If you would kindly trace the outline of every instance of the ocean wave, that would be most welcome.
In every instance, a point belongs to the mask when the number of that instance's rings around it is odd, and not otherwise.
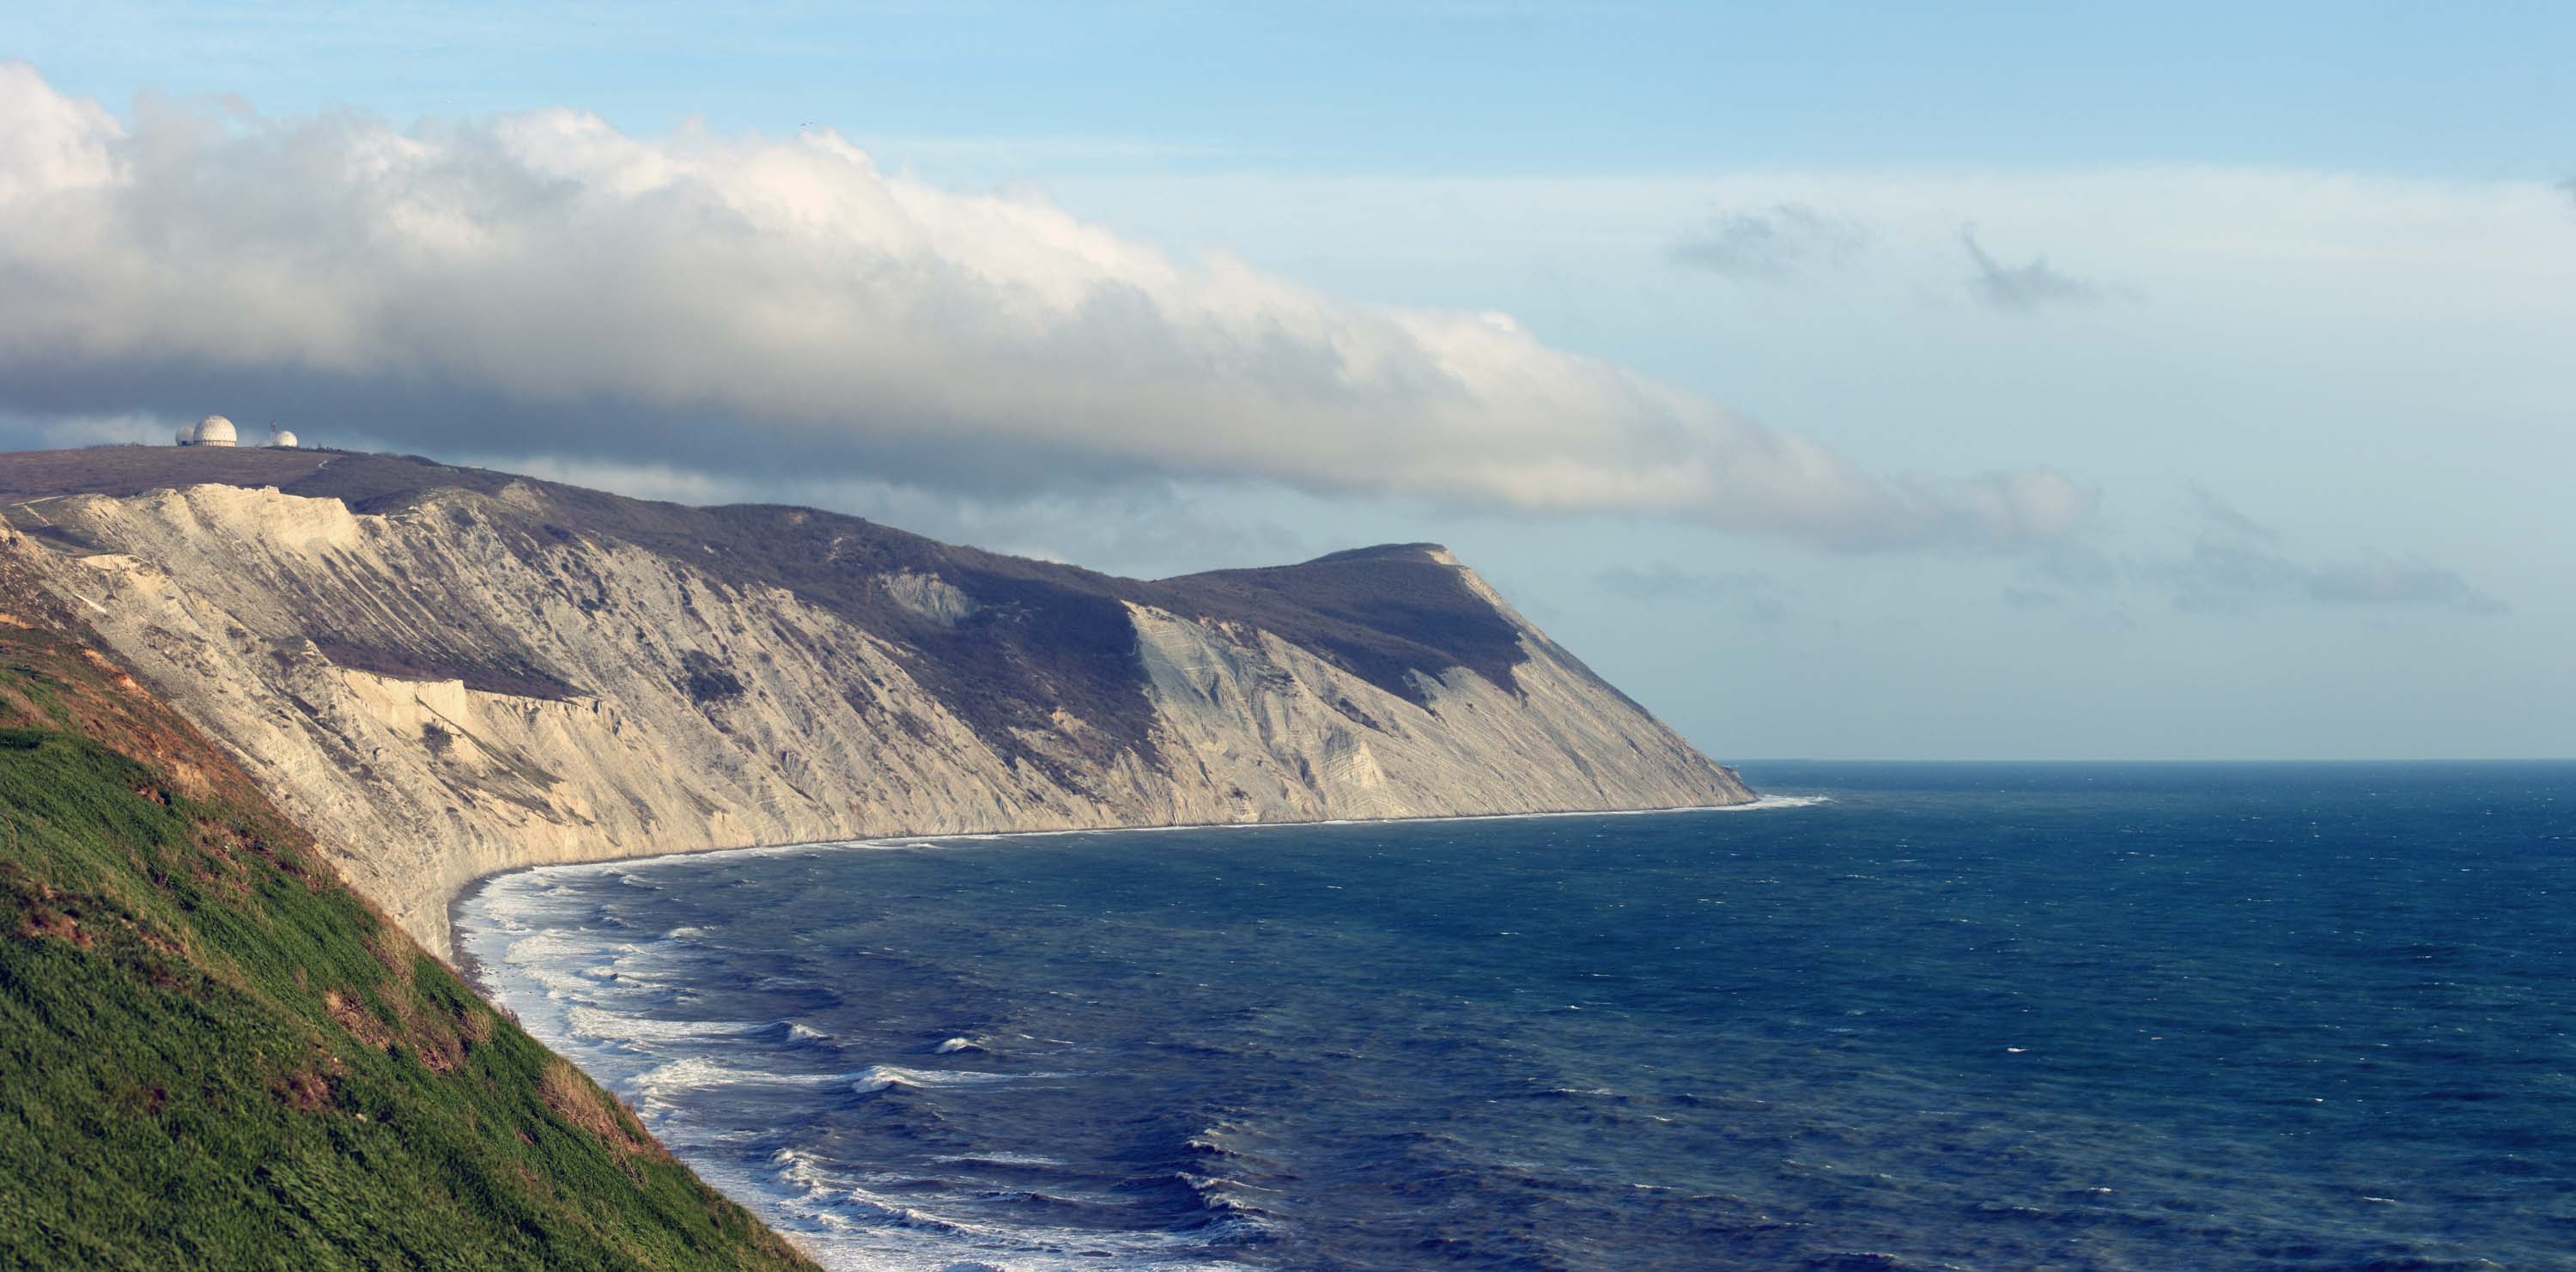
[[[1257,1244],[1277,1239],[1280,1231],[1279,1217],[1247,1194],[1259,1190],[1247,1183],[1223,1177],[1177,1172],[1175,1176],[1197,1199],[1199,1208],[1209,1216],[1196,1230],[1214,1245]]]
[[[1064,1168],[1068,1164],[1059,1158],[997,1150],[989,1150],[947,1155],[928,1158],[934,1164],[1019,1170],[1048,1170]]]
[[[1032,1189],[1001,1188],[984,1190],[973,1195],[977,1201],[988,1204],[997,1203],[1021,1209],[1038,1210],[1093,1211],[1099,1209],[1099,1203],[1047,1193]]]
[[[615,980],[613,955],[634,948],[629,945],[604,943],[595,935],[568,928],[551,928],[508,939],[491,962],[542,987],[549,999],[580,1001],[602,990],[602,980]]]
[[[1748,803],[1718,807],[1705,810],[1710,812],[1755,811],[1811,807],[1833,802],[1831,797],[1822,795],[1763,795]]]
[[[649,1094],[742,1085],[763,1085],[822,1088],[846,1084],[854,1093],[865,1094],[902,1090],[925,1090],[969,1087],[1033,1080],[1060,1079],[1070,1075],[1059,1073],[1023,1074],[913,1069],[890,1065],[872,1065],[857,1071],[828,1073],[791,1073],[729,1065],[708,1058],[691,1056],[669,1061],[639,1075],[634,1081]]]
[[[956,1222],[931,1212],[856,1190],[849,1190],[824,1198],[808,1198],[811,1217],[827,1225],[837,1227],[898,1228],[919,1232],[954,1236],[983,1235],[984,1230]]]
[[[764,1085],[819,1088],[850,1081],[864,1075],[852,1073],[795,1074],[731,1066],[700,1057],[684,1057],[648,1070],[635,1079],[637,1085],[652,1096],[678,1090],[718,1088],[743,1085]]]
[[[951,1054],[967,1052],[986,1053],[990,1050],[973,1039],[961,1036],[948,1038],[933,1049],[933,1054]]]
[[[1031,1079],[1061,1078],[1068,1075],[1057,1073],[1015,1074],[957,1070],[924,1070],[879,1064],[852,1076],[852,1090],[863,1095],[893,1090],[961,1087],[1013,1082]]]
[[[622,1043],[649,1043],[722,1038],[752,1040],[765,1039],[784,1044],[831,1043],[831,1036],[790,1020],[778,1019],[763,1021],[667,1019],[616,1012],[578,1002],[566,1008],[567,1027],[577,1036]]]
[[[509,942],[502,956],[504,962],[516,965],[529,965],[539,963],[558,963],[594,956],[598,951],[598,940],[573,929],[545,929]]]
[[[1195,1232],[1107,1231],[1067,1218],[1098,1209],[1102,1203],[1026,1189],[975,1188],[899,1200],[882,1191],[891,1180],[863,1176],[808,1148],[780,1148],[770,1156],[761,1189],[782,1200],[772,1211],[830,1266],[924,1272],[1049,1272],[1076,1268],[1092,1272],[1208,1272],[1237,1265],[1211,1254],[1212,1247],[1261,1239],[1252,1227],[1269,1222],[1256,1216],[1216,1213]],[[977,1222],[968,1211],[1005,1207],[1012,1217],[996,1225]]]

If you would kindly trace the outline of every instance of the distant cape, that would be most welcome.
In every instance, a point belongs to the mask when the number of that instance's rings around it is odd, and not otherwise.
[[[865,835],[1708,806],[1748,801],[1744,785],[1542,633],[1437,544],[1386,545],[1289,565],[1142,581],[950,545],[846,515],[783,506],[684,507],[415,458],[327,451],[160,446],[0,455],[10,551],[83,611],[120,657],[229,748],[322,841],[345,876],[432,950],[449,953],[446,906],[459,887],[488,873],[532,864]]]

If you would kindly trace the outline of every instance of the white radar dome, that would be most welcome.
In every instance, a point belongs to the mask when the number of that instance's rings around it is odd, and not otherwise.
[[[201,446],[236,446],[238,439],[237,430],[230,420],[220,415],[209,415],[200,421],[194,431],[194,443]]]
[[[299,439],[293,431],[281,430],[275,434],[271,444],[278,448],[296,448],[299,444]]]

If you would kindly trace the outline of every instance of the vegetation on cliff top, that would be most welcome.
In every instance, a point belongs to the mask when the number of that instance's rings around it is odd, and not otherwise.
[[[498,1013],[342,883],[311,845],[218,749],[82,641],[81,628],[21,581],[0,573],[0,1268],[799,1268],[811,1266],[751,1216],[701,1183],[645,1133],[633,1114]]]

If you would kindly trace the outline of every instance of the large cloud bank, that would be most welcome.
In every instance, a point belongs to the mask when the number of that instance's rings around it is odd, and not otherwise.
[[[130,120],[59,92],[21,62],[0,66],[0,410],[43,416],[213,409],[435,451],[671,464],[748,477],[841,473],[989,497],[1173,480],[1271,482],[1325,495],[1402,496],[1512,510],[1641,513],[1849,548],[1936,547],[2012,550],[2074,534],[2093,516],[2092,494],[2052,471],[2017,471],[1958,478],[1887,477],[1666,385],[1542,344],[1505,316],[1350,304],[1224,259],[1182,263],[1033,199],[956,194],[883,170],[836,135],[627,137],[594,115],[564,110],[400,129],[358,114],[271,120],[236,106],[141,101]]]

